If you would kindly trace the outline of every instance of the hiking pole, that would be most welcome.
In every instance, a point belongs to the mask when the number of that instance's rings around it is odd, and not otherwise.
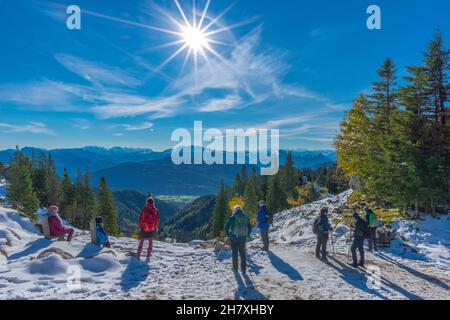
[[[336,255],[334,243],[333,236],[333,232],[331,232],[331,246],[333,255]]]
[[[252,273],[249,269],[249,274],[251,279],[253,283],[254,289],[257,290],[257,288],[256,281],[254,279],[252,275]]]
[[[352,237],[352,229],[350,229],[349,237],[348,242],[349,243],[348,246],[347,259],[347,263],[351,262],[350,261],[350,253],[351,249]]]

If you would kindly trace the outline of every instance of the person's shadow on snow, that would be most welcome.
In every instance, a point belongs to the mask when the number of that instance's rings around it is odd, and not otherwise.
[[[85,245],[85,246],[82,250],[77,256],[77,258],[81,257],[84,258],[88,258],[94,256],[98,254],[102,251],[102,247],[96,245],[92,243],[89,243]]]
[[[268,255],[268,256],[274,268],[278,270],[279,272],[284,274],[294,281],[302,281],[304,280],[300,273],[294,268],[282,259],[275,254],[269,250]]]
[[[147,279],[150,272],[150,268],[149,263],[143,262],[136,258],[130,258],[127,262],[127,266],[123,273],[122,272],[121,280],[120,284],[122,291],[128,291],[138,286]]]
[[[28,256],[37,252],[42,249],[46,248],[51,245],[52,241],[44,238],[40,238],[30,243],[25,250],[15,253],[8,257],[8,260],[15,260]]]
[[[379,252],[378,256],[382,259],[393,264],[398,267],[404,270],[421,279],[431,283],[432,284],[439,286],[444,289],[448,290],[450,289],[448,285],[442,281],[432,276],[423,273],[406,265],[399,262],[382,253]]]
[[[342,262],[335,258],[331,256],[329,256],[330,259],[338,264],[341,268],[338,267],[330,263],[327,264],[332,267],[336,270],[341,274],[341,278],[351,285],[357,288],[366,292],[374,295],[384,300],[389,299],[378,291],[379,290],[371,289],[367,286],[367,276],[361,274],[361,273]],[[423,298],[411,292],[410,292],[396,284],[385,278],[381,276],[380,279],[381,284],[382,284],[401,294],[410,300],[423,300]],[[388,291],[384,288],[380,289],[381,290]]]
[[[268,300],[266,296],[257,290],[255,285],[248,275],[246,274],[241,277],[241,274],[237,272],[234,273],[237,285],[237,288],[234,295],[234,300]]]
[[[261,272],[262,267],[261,267],[255,263],[255,262],[249,254],[247,257],[247,260],[249,271],[255,274],[259,275]]]

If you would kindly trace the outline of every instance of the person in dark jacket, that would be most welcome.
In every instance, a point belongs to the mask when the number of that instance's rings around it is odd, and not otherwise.
[[[229,239],[232,252],[233,271],[238,273],[238,256],[240,256],[241,264],[241,271],[245,274],[247,269],[246,252],[246,245],[247,237],[250,236],[252,228],[250,221],[248,217],[242,210],[241,206],[235,206],[233,210],[233,214],[227,221],[225,225],[224,232],[227,238]]]
[[[108,248],[111,248],[111,245],[109,241],[109,238],[106,232],[103,227],[103,219],[101,216],[97,216],[95,219],[96,227],[96,235],[97,243],[100,247],[101,246]]]
[[[354,212],[353,215],[354,221],[355,219],[353,234],[354,232],[353,242],[351,247],[352,259],[352,266],[357,267],[359,266],[364,267],[364,243],[366,232],[367,225],[365,220],[361,218],[357,212]],[[360,259],[359,264],[357,258],[357,249],[360,255]]]
[[[327,262],[327,251],[326,251],[329,233],[332,229],[327,216],[328,208],[324,207],[325,208],[321,208],[319,216],[315,219],[314,224],[314,232],[317,236],[317,240],[315,253],[317,258]]]
[[[262,242],[263,242],[263,251],[269,251],[269,234],[270,222],[271,224],[270,218],[267,207],[262,201],[259,206],[259,209],[257,215],[257,225],[260,230]]]
[[[369,229],[369,235],[368,248],[370,252],[377,251],[378,251],[377,240],[377,228],[379,227],[379,223],[378,218],[375,212],[368,207],[366,205],[364,208],[366,224],[367,222]]]

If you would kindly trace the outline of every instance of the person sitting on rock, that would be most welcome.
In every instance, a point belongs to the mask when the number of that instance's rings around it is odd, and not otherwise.
[[[103,218],[100,216],[99,216],[95,218],[96,228],[96,237],[97,243],[100,247],[101,246],[108,248],[111,248],[110,241],[109,243],[109,238],[106,232],[103,227]]]
[[[50,236],[55,237],[61,237],[67,234],[67,242],[71,242],[73,234],[75,229],[71,228],[65,227],[61,218],[58,213],[59,213],[59,209],[57,206],[53,205],[47,209],[47,212],[48,220]]]

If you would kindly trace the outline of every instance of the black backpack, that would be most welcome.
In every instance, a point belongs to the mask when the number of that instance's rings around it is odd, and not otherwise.
[[[369,226],[367,222],[366,221],[361,219],[361,220],[357,222],[357,225],[355,225],[355,237],[358,239],[368,239],[370,236]],[[359,222],[359,226],[358,224]]]
[[[369,224],[368,222],[364,222],[364,237],[365,239],[369,239],[370,237],[370,231]]]
[[[313,232],[316,236],[319,232],[320,222],[320,220],[321,222],[320,217],[318,217],[314,220],[313,227]]]

